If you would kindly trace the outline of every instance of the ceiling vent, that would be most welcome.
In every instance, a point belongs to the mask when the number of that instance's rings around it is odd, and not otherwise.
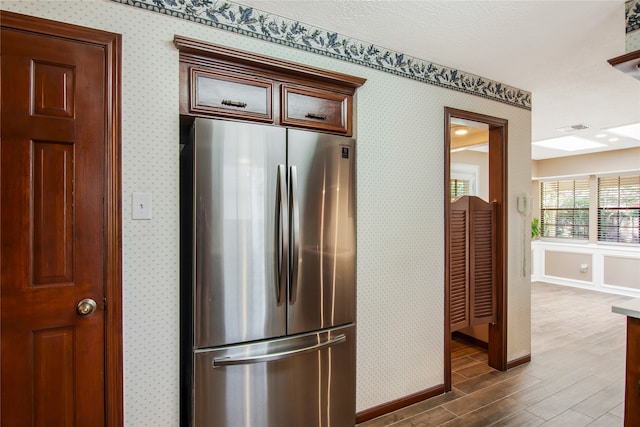
[[[557,129],[558,131],[567,133],[586,129],[590,128],[591,127],[585,124],[577,124],[575,125],[558,128]]]

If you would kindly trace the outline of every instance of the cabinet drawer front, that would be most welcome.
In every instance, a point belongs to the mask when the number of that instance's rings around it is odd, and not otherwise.
[[[191,72],[191,91],[190,112],[252,120],[267,122],[273,122],[272,107],[272,83],[268,80],[201,70],[193,68]]]
[[[349,119],[352,100],[350,95],[315,89],[282,85],[282,124],[328,131],[334,133],[351,134],[351,124]]]

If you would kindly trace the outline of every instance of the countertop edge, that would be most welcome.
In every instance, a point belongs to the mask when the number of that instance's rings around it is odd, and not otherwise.
[[[636,318],[640,319],[640,297],[632,300],[627,301],[618,304],[612,305],[612,312],[625,315]]]

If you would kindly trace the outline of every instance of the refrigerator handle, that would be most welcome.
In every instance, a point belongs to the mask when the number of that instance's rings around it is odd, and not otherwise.
[[[291,223],[290,228],[292,248],[290,254],[290,267],[291,271],[289,297],[292,304],[296,299],[296,292],[298,284],[299,248],[299,241],[300,223],[299,212],[298,193],[297,170],[297,166],[291,166],[290,169],[290,203],[289,201]]]
[[[288,272],[286,267],[289,248],[288,247],[289,222],[288,217],[288,210],[286,207],[286,169],[285,165],[278,165],[277,186],[277,201],[276,205],[277,209],[276,227],[277,229],[276,234],[277,272],[278,276],[276,280],[276,289],[277,303],[281,303],[281,295],[285,288],[288,276]]]
[[[214,358],[212,362],[212,367],[214,368],[226,366],[252,364],[266,362],[274,361],[296,356],[303,354],[320,350],[346,341],[346,337],[345,334],[340,334],[326,341],[298,349],[289,350],[273,353],[262,354],[255,356],[231,358]]]

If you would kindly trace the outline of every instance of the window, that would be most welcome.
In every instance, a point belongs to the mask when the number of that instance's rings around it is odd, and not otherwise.
[[[640,211],[640,175],[633,176],[607,177],[598,178],[598,241],[640,244],[640,223],[639,219]]]
[[[541,183],[541,237],[576,239],[588,239],[589,231],[589,179],[580,180],[553,181]]]
[[[479,167],[478,165],[458,163],[451,163],[450,180],[450,190],[452,200],[459,196],[468,195],[477,195],[476,184],[478,180]]]
[[[470,194],[470,184],[469,180],[459,179],[450,179],[451,191],[451,199],[454,199],[459,196],[466,195]]]

